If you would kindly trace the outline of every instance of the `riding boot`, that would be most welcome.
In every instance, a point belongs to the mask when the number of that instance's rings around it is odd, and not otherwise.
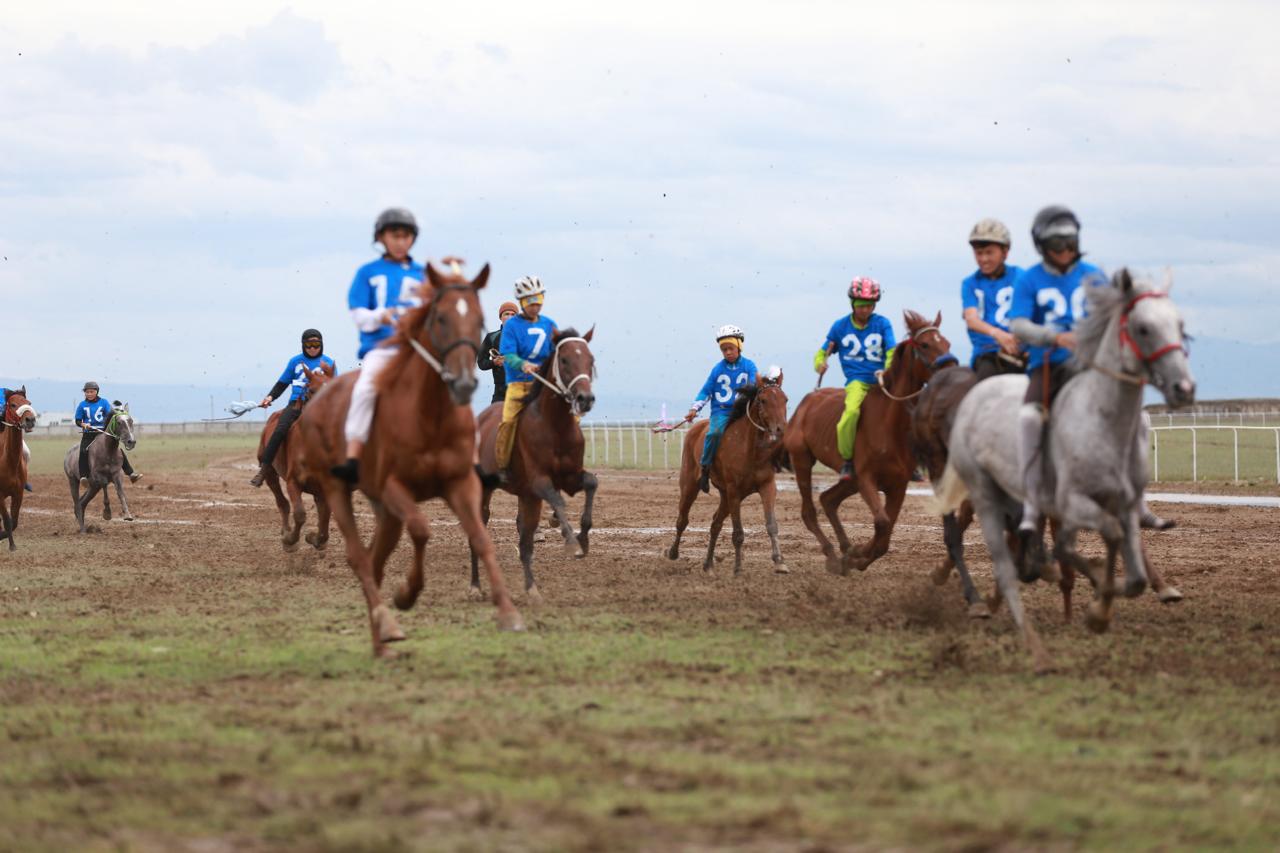
[[[261,486],[265,479],[269,470],[273,467],[274,460],[292,425],[300,417],[301,410],[291,404],[280,417],[263,451],[260,461],[260,469],[249,482],[251,486],[256,488]]]
[[[704,493],[709,493],[710,489],[711,466],[707,465],[702,465],[700,476],[697,484],[698,488]]]
[[[840,479],[843,481],[852,481],[855,477],[855,468],[852,459],[846,459],[843,464],[840,470]]]
[[[97,436],[93,433],[83,433],[81,439],[78,460],[78,468],[80,476],[79,484],[81,489],[87,489],[89,486],[89,470],[88,451],[90,446]]]
[[[1174,528],[1177,524],[1176,520],[1172,519],[1165,519],[1157,515],[1152,511],[1144,498],[1140,501],[1139,514],[1139,522],[1141,528],[1162,531],[1168,530]]]
[[[1042,415],[1042,408],[1035,403],[1023,405],[1019,411],[1019,430],[1018,463],[1023,476],[1025,493],[1022,516],[1017,532],[1021,547],[1022,560],[1028,578],[1038,577],[1046,559],[1040,524],[1040,513],[1037,501],[1040,492],[1043,466],[1041,450],[1045,424]]]
[[[255,475],[250,479],[249,484],[253,487],[257,488],[262,485],[267,475],[269,468],[268,464],[261,464]]]
[[[357,485],[359,481],[359,460],[354,458],[348,458],[344,463],[330,468],[330,474],[335,477],[346,482],[351,485]]]

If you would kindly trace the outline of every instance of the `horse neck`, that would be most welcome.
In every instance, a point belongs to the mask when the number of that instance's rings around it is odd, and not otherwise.
[[[1092,410],[1110,414],[1104,420],[1113,421],[1118,429],[1128,432],[1134,428],[1141,411],[1144,385],[1118,380],[1097,370],[1089,370],[1088,374],[1094,386],[1089,396]],[[1124,366],[1125,352],[1119,340],[1119,332],[1122,313],[1118,313],[1110,321],[1093,359],[1093,363],[1117,372],[1128,372]],[[1122,416],[1116,420],[1115,415]]]
[[[413,351],[407,357],[399,375],[397,381],[404,384],[416,401],[417,410],[425,412],[443,412],[445,406],[453,406],[447,386],[439,373]],[[433,418],[427,418],[423,425],[439,422]]]
[[[537,412],[539,417],[545,421],[550,428],[553,436],[569,435],[572,431],[568,428],[575,423],[570,405],[562,396],[544,387],[539,394],[532,409]]]
[[[7,468],[14,471],[18,470],[18,463],[21,459],[23,442],[21,429],[7,423],[0,430],[3,434],[0,440],[5,442],[3,457]]]
[[[928,380],[928,372],[916,354],[913,344],[909,340],[898,347],[893,366],[885,375],[885,388],[896,397],[902,397],[919,391]],[[906,401],[894,400],[885,395],[890,405],[896,405],[906,414]]]

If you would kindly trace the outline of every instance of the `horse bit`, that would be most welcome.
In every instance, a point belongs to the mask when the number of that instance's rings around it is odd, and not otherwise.
[[[555,349],[552,355],[553,366],[552,371],[553,382],[546,379],[536,372],[530,375],[559,395],[572,407],[574,403],[572,395],[572,390],[577,383],[584,380],[590,381],[592,377],[585,373],[575,376],[567,385],[562,381],[560,371],[559,351],[562,346],[571,342],[579,342],[587,347],[588,343],[582,336],[564,337],[556,342]]]

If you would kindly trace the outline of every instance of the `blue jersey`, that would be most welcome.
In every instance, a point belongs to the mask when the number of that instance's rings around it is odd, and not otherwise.
[[[414,291],[423,280],[424,270],[421,265],[411,260],[401,263],[382,258],[364,265],[356,273],[349,291],[348,302],[349,309],[366,309],[378,311],[389,308],[413,307],[420,304]],[[385,324],[372,331],[359,331],[360,343],[357,357],[362,359],[374,346],[394,333],[394,324]]]
[[[1022,270],[1018,267],[1006,264],[1002,275],[997,278],[991,278],[978,271],[963,280],[961,287],[962,295],[962,310],[976,309],[981,320],[1003,330],[1008,331],[1008,315],[1012,305],[1015,281]],[[981,355],[1000,351],[1000,347],[994,338],[987,334],[969,329],[968,333],[973,347],[973,357],[971,364]]]
[[[887,354],[896,344],[891,322],[881,315],[873,313],[864,328],[859,329],[854,323],[851,314],[846,314],[833,324],[824,343],[824,348],[836,348],[844,372],[846,384],[856,380],[874,384],[876,371],[884,369]]]
[[[1088,287],[1107,282],[1105,275],[1098,267],[1080,261],[1063,273],[1048,268],[1042,263],[1021,272],[1016,281],[1012,306],[1008,316],[1010,320],[1021,318],[1053,329],[1058,332],[1070,331],[1085,314]],[[1050,365],[1057,365],[1067,361],[1071,354],[1068,349],[1031,346],[1029,350],[1028,373],[1043,365],[1047,351]]]
[[[317,357],[309,357],[301,353],[291,358],[281,375],[278,381],[291,385],[290,402],[301,399],[305,396],[309,381],[304,370],[304,366],[314,372],[320,369],[322,365],[327,364],[333,369],[333,375],[337,375],[335,361],[327,355],[321,355]]]
[[[84,432],[100,431],[105,429],[107,420],[110,414],[111,408],[110,403],[101,398],[91,403],[85,400],[80,400],[76,405],[74,411],[74,419],[81,424]]]
[[[521,370],[520,362],[526,361],[540,367],[554,349],[553,339],[557,329],[555,322],[541,313],[536,321],[530,321],[521,313],[506,321],[503,326],[499,352],[503,357],[507,384],[534,381],[531,376]]]
[[[731,363],[722,359],[712,370],[703,386],[695,398],[695,402],[706,400],[710,400],[712,416],[728,414],[732,409],[739,388],[756,382],[757,376],[757,366],[749,359],[740,355],[737,360]]]

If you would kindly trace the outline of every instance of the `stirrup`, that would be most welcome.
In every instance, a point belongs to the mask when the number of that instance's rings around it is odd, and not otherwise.
[[[709,494],[710,490],[710,466],[702,466],[701,471],[697,485],[702,492]]]
[[[23,489],[28,492],[34,492],[32,485],[28,482],[23,484]]]

